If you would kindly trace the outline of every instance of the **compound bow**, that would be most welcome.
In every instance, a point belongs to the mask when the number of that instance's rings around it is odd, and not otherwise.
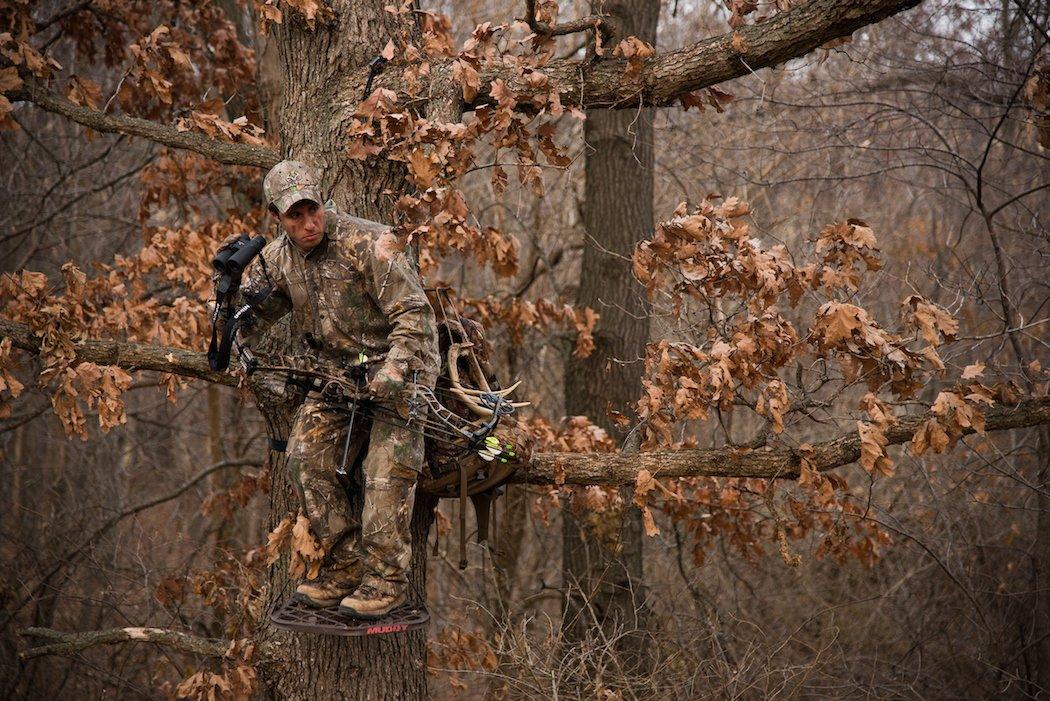
[[[255,365],[251,372],[273,372],[282,374],[307,391],[317,392],[322,398],[334,406],[345,407],[350,413],[351,428],[356,415],[359,411],[373,420],[401,426],[416,432],[448,449],[460,450],[460,456],[475,452],[487,462],[498,458],[505,462],[515,454],[506,452],[511,446],[503,446],[492,435],[502,419],[529,403],[508,401],[507,395],[519,386],[520,382],[505,390],[475,389],[462,386],[457,370],[450,370],[450,388],[437,390],[415,381],[407,383],[404,391],[408,412],[406,417],[389,402],[369,395],[362,387],[365,367],[375,360],[365,359],[339,375],[282,365]],[[439,397],[439,393],[467,407],[477,418],[472,420],[457,413],[445,405]],[[453,367],[464,344],[455,344],[449,352],[449,368]]]

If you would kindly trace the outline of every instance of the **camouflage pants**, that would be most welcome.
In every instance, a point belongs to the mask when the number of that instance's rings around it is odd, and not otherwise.
[[[303,508],[326,553],[325,565],[332,569],[363,567],[363,572],[368,578],[397,583],[406,582],[411,558],[411,537],[409,529],[416,480],[423,461],[423,437],[418,433],[385,421],[372,422],[359,411],[355,417],[347,464],[347,476],[338,475],[351,413],[343,406],[334,406],[310,395],[299,408],[290,436],[288,448],[288,465]],[[352,506],[351,497],[363,490],[363,505],[359,517]]]

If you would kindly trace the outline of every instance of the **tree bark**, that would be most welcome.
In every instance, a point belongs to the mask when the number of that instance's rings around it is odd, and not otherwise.
[[[836,438],[812,444],[805,454],[790,447],[696,449],[676,451],[654,451],[635,454],[579,453],[534,453],[514,480],[537,484],[558,483],[612,485],[635,484],[640,471],[645,470],[656,478],[671,478],[701,476],[785,479],[798,479],[803,458],[815,470],[823,472],[856,462],[861,456],[861,442],[857,431],[850,431]],[[1050,396],[1022,400],[1013,405],[999,405],[985,409],[985,432],[1017,429],[1050,424]],[[886,429],[887,445],[899,445],[910,441],[929,414],[898,416],[896,424]],[[961,435],[974,434],[973,428],[966,428]]]
[[[23,636],[43,638],[55,641],[51,644],[27,649],[19,654],[19,659],[26,660],[45,655],[69,654],[99,645],[133,642],[155,643],[201,656],[223,657],[229,646],[229,641],[203,638],[178,631],[154,628],[132,627],[77,633],[65,633],[47,628],[31,627],[20,632]]]
[[[637,243],[652,234],[654,223],[653,201],[654,187],[653,108],[640,107],[632,110],[587,109],[584,129],[586,152],[583,221],[585,236],[577,306],[594,308],[600,315],[594,330],[595,350],[588,358],[570,357],[566,371],[565,390],[567,415],[586,415],[619,442],[623,434],[609,417],[609,409],[631,416],[632,406],[641,393],[642,360],[649,337],[648,305],[644,291],[633,277],[630,258]],[[574,645],[586,639],[595,623],[605,630],[607,639],[616,639],[626,665],[634,668],[642,648],[640,635],[615,636],[613,630],[640,631],[647,628],[641,616],[644,600],[641,514],[632,501],[629,486],[621,490],[623,507],[607,515],[618,521],[616,542],[610,544],[590,531],[568,506],[563,512],[563,579],[564,583],[563,632],[567,644]],[[655,0],[621,0],[601,5],[616,31],[609,44],[634,36],[655,46],[660,4]]]
[[[367,219],[390,222],[394,199],[406,190],[403,165],[383,159],[348,162],[342,154],[350,121],[363,91],[363,84],[346,86],[341,78],[368,63],[397,32],[397,18],[383,10],[383,1],[340,1],[328,3],[332,14],[310,30],[295,12],[285,12],[284,24],[273,27],[283,74],[283,93],[280,115],[282,156],[312,163],[323,173],[322,189],[340,208]],[[275,700],[426,698],[426,629],[394,635],[348,638],[294,634],[265,626],[261,634],[271,652],[262,674]],[[418,494],[412,521],[413,552],[411,581],[415,597],[425,597],[425,541],[432,518],[433,501]],[[285,453],[272,453],[271,527],[299,505],[288,479]],[[296,583],[288,579],[286,559],[273,566],[269,580],[270,606],[287,599]],[[259,406],[277,436],[287,438],[291,414],[260,397]],[[360,510],[360,496],[354,506]]]
[[[1050,428],[1043,426],[1038,431],[1036,460],[1038,465],[1036,484],[1037,490],[1037,506],[1035,548],[1033,560],[1035,572],[1034,583],[1034,612],[1032,629],[1035,662],[1034,677],[1035,689],[1050,690]]]

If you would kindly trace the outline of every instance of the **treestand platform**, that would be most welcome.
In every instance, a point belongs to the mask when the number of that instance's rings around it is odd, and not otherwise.
[[[312,607],[291,598],[283,604],[275,607],[269,614],[270,621],[278,628],[303,633],[344,636],[368,636],[400,633],[426,626],[429,620],[429,613],[424,605],[418,604],[407,604],[396,609],[381,619],[372,621],[360,620],[339,612],[337,608],[322,609]]]

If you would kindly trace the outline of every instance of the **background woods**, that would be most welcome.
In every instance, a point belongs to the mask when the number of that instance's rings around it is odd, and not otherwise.
[[[0,67],[4,208],[0,215],[0,436],[3,572],[0,590],[4,694],[34,698],[101,697],[279,698],[548,696],[634,698],[725,696],[1034,697],[1050,693],[1050,403],[1046,398],[1048,112],[1050,4],[1037,0],[964,4],[942,1],[488,3],[393,4],[305,0],[181,3],[0,0]],[[289,413],[265,385],[210,373],[204,360],[212,251],[230,231],[276,232],[259,204],[262,170],[289,154],[323,165],[326,191],[346,210],[395,225],[390,245],[417,245],[427,283],[451,285],[466,314],[485,324],[503,379],[524,378],[532,405],[513,430],[530,457],[498,506],[491,549],[470,545],[468,569],[458,570],[454,504],[416,513],[416,573],[434,619],[428,632],[361,642],[282,634],[265,625],[265,610],[318,556],[266,434],[284,435]],[[369,62],[388,59],[366,95]]]

